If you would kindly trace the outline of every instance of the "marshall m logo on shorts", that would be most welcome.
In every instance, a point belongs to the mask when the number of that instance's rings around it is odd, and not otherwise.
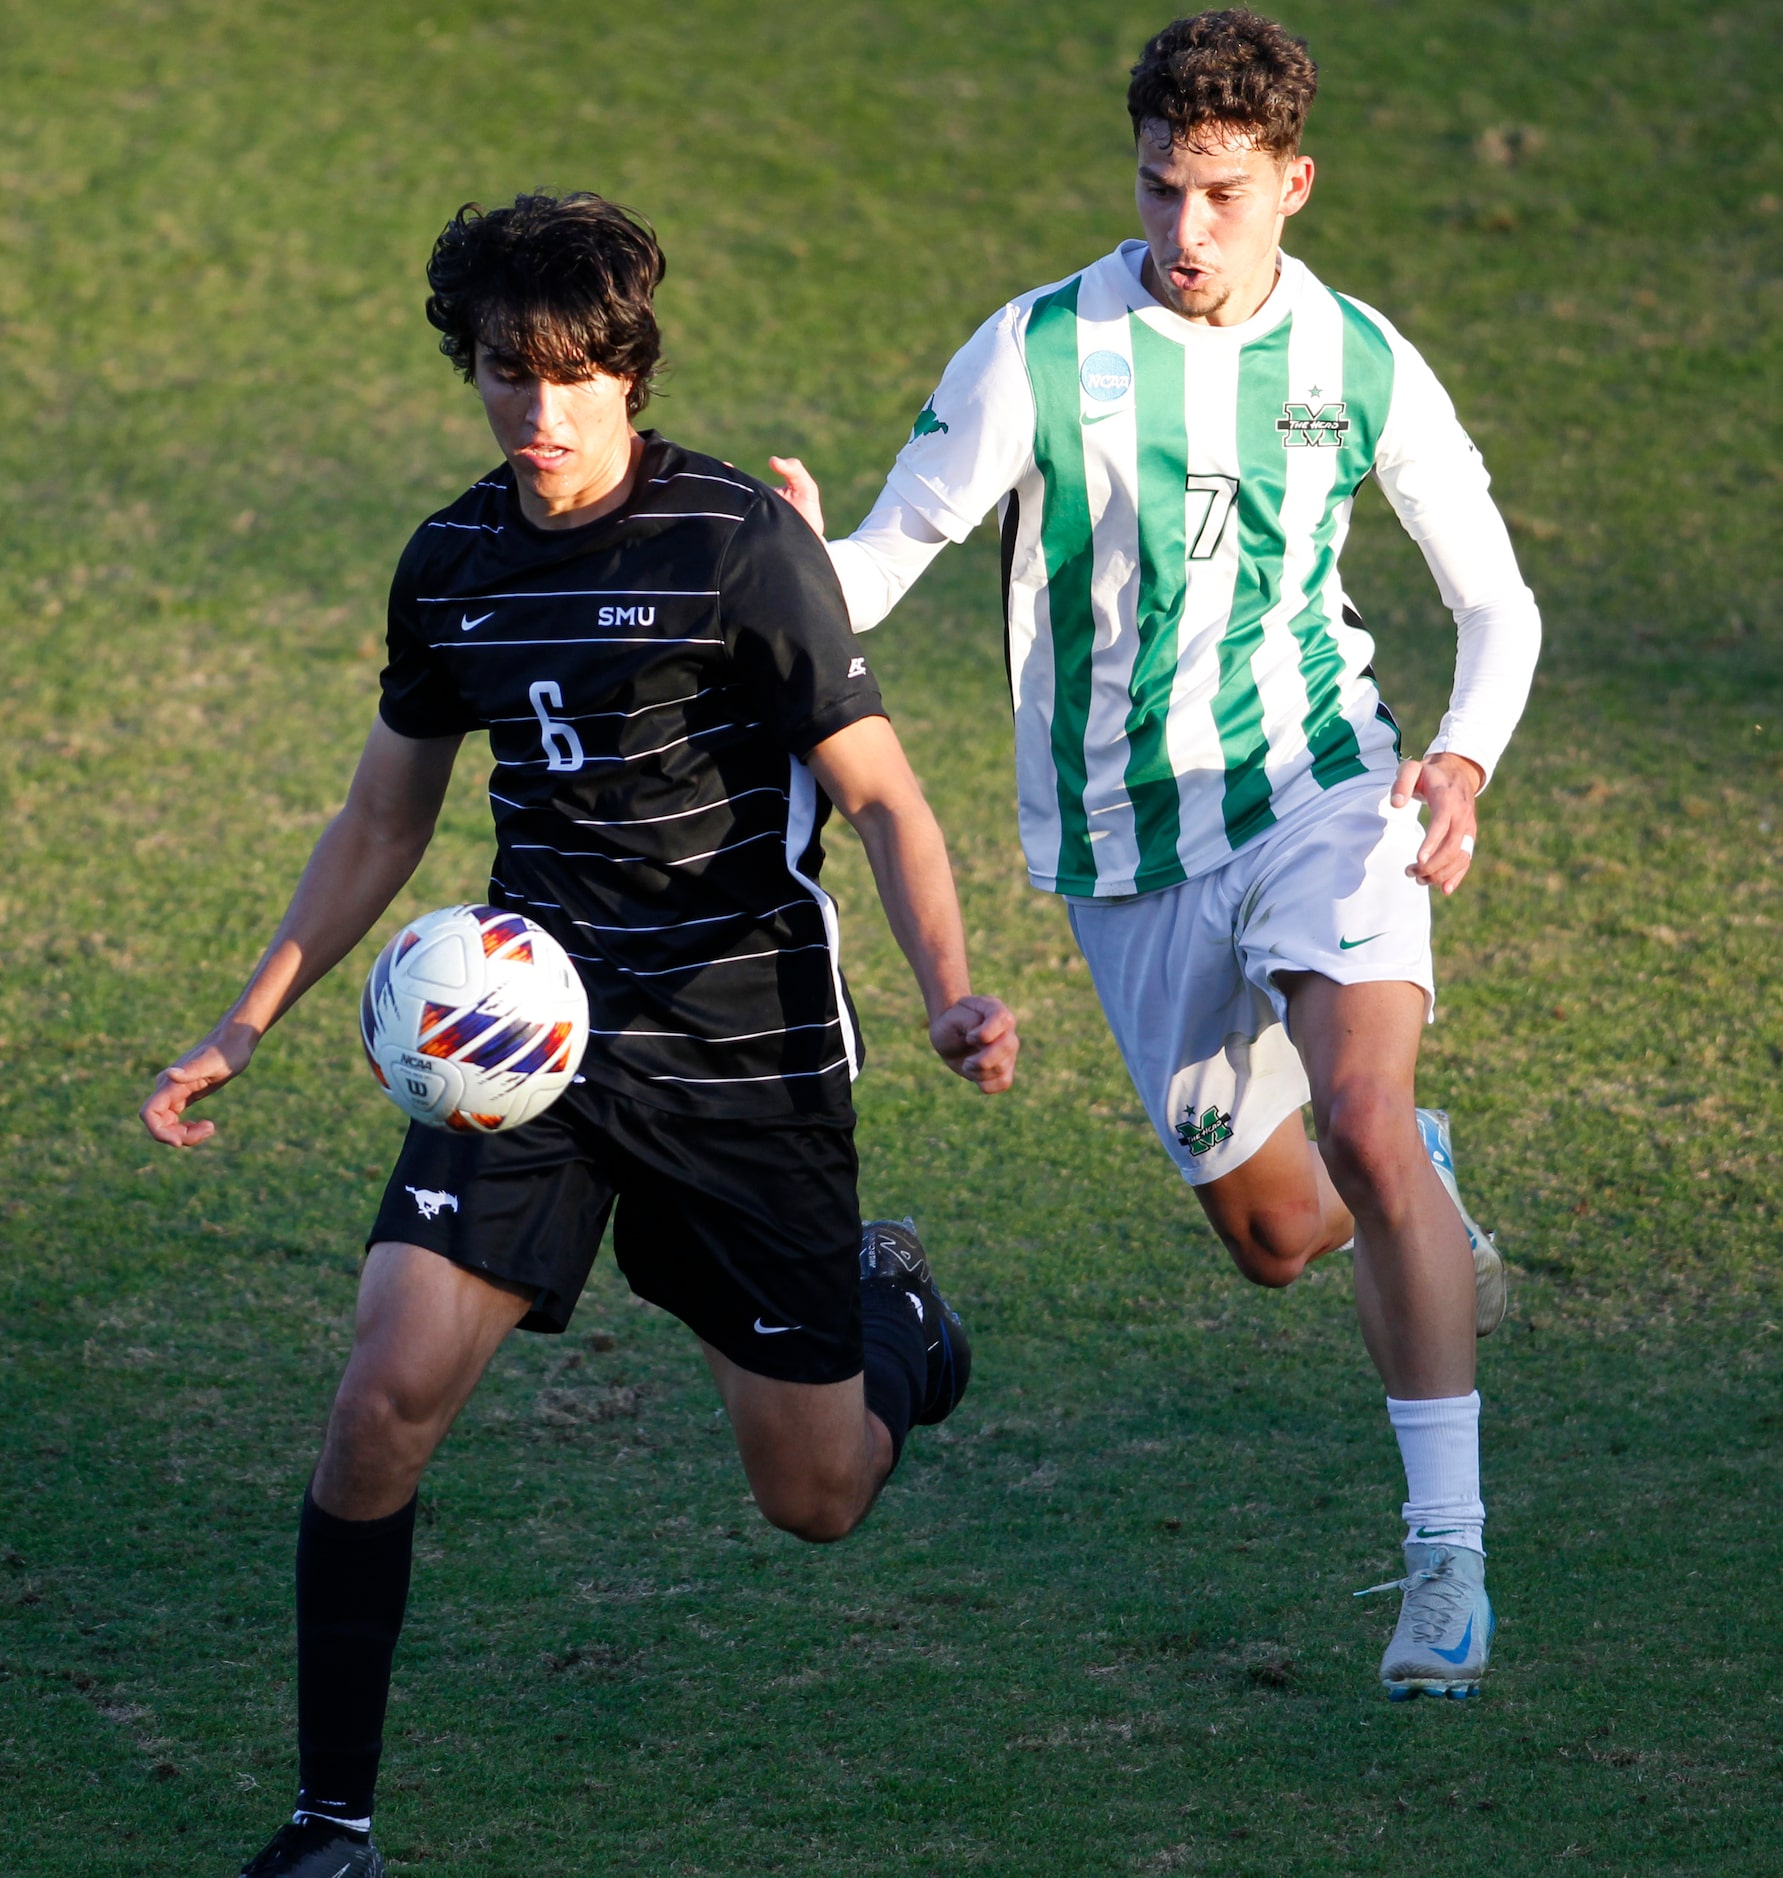
[[[1179,1139],[1187,1148],[1191,1156],[1198,1157],[1232,1138],[1231,1116],[1210,1105],[1197,1120],[1192,1112],[1186,1113],[1176,1129]]]

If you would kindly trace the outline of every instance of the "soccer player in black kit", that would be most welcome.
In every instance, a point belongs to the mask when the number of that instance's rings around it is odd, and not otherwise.
[[[543,1116],[504,1135],[459,1135],[412,1124],[369,1237],[351,1352],[300,1518],[297,1554],[299,1796],[295,1816],[245,1868],[244,1878],[377,1878],[370,1822],[390,1668],[407,1601],[418,1479],[506,1333],[565,1328],[612,1212],[617,1259],[631,1288],[692,1328],[713,1371],[757,1505],[772,1523],[811,1542],[843,1538],[872,1506],[913,1424],[939,1422],[964,1393],[970,1350],[908,1224],[859,1221],[850,1084],[861,1063],[857,1026],[838,967],[835,907],[819,885],[821,826],[832,802],[861,835],[890,923],[920,982],[935,1051],[987,1093],[1008,1088],[1018,1046],[1011,1013],[970,990],[961,922],[942,838],[887,720],[820,541],[782,500],[745,474],[635,427],[660,351],[651,299],[664,263],[652,234],[601,197],[536,195],[490,213],[462,210],[435,244],[427,310],[446,354],[477,387],[506,462],[416,531],[393,580],[381,704],[343,810],[320,838],[279,928],[240,998],[203,1041],[160,1077],[141,1115],[158,1141],[190,1148],[214,1131],[184,1111],[244,1071],[264,1031],[365,936],[423,856],[463,736],[488,731],[498,848],[488,898],[542,923],[576,960],[590,997],[590,1040],[577,1083]]]

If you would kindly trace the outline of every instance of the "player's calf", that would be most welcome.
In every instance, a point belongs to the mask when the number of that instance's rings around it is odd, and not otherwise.
[[[707,1344],[704,1350],[732,1423],[740,1457],[757,1507],[770,1524],[810,1543],[832,1543],[846,1537],[863,1519],[892,1465],[891,1442],[868,1414],[861,1376],[826,1385],[787,1381],[747,1371]]]
[[[1475,1221],[1462,1200],[1457,1179],[1450,1122],[1447,1111],[1421,1108],[1415,1111],[1421,1142],[1432,1166],[1459,1215],[1467,1237],[1474,1265],[1476,1300],[1475,1336],[1487,1337],[1503,1322],[1508,1306],[1508,1289],[1504,1264],[1493,1237]]]
[[[859,1258],[863,1368],[859,1375],[835,1384],[808,1384],[777,1379],[744,1369],[707,1343],[704,1348],[735,1430],[739,1452],[758,1508],[771,1524],[811,1543],[834,1543],[856,1529],[894,1468],[912,1426],[943,1421],[965,1394],[971,1367],[970,1344],[959,1316],[939,1293],[912,1221],[876,1220],[863,1227]]]

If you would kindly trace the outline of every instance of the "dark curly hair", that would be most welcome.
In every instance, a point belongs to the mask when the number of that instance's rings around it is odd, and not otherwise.
[[[653,231],[639,217],[594,193],[578,192],[559,197],[543,193],[520,195],[511,206],[485,212],[477,203],[463,206],[440,234],[429,259],[427,318],[441,333],[440,349],[468,381],[474,377],[476,344],[509,357],[535,378],[571,383],[601,372],[631,380],[627,406],[633,418],[646,406],[662,349],[651,298],[667,267]]]
[[[1238,7],[1178,19],[1151,38],[1133,69],[1127,101],[1136,139],[1144,122],[1159,119],[1169,124],[1177,143],[1193,142],[1209,128],[1221,137],[1238,135],[1279,157],[1295,156],[1317,85],[1317,70],[1304,40],[1291,36],[1277,22]]]

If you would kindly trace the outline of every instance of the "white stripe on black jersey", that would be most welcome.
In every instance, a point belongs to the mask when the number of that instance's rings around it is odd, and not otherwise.
[[[582,1072],[591,1080],[668,1108],[715,1114],[844,1113],[862,1053],[839,963],[835,906],[819,884],[827,803],[802,759],[823,738],[882,709],[821,542],[789,507],[761,484],[646,432],[646,452],[629,505],[576,530],[542,531],[525,522],[506,468],[479,482],[413,536],[394,581],[381,714],[397,733],[417,738],[488,730],[495,767],[489,793],[499,841],[490,900],[524,910],[564,943],[589,988],[592,1033]]]

